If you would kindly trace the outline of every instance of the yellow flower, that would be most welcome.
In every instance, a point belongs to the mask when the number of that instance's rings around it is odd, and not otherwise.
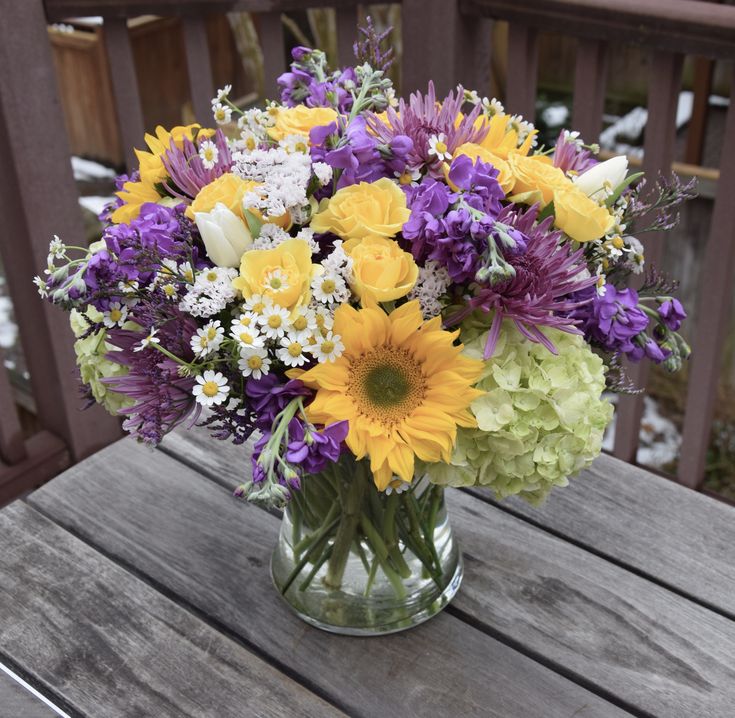
[[[496,114],[489,121],[481,115],[475,122],[475,126],[479,127],[484,123],[489,125],[489,131],[486,137],[480,142],[481,146],[503,159],[508,159],[512,152],[526,157],[531,149],[534,136],[538,133],[536,129],[530,132],[522,144],[518,147],[519,134],[512,124],[512,116],[504,114]]]
[[[245,299],[257,294],[270,298],[274,303],[292,312],[309,302],[311,295],[310,285],[313,278],[320,270],[320,266],[311,263],[311,249],[305,240],[292,238],[284,241],[273,249],[248,251],[243,254],[240,266],[240,276],[233,280],[233,286],[240,291]]]
[[[515,178],[507,161],[484,147],[474,143],[465,143],[456,148],[453,156],[465,155],[469,157],[474,161],[479,158],[482,162],[492,164],[499,172],[497,179],[503,190],[507,195],[511,191],[515,182]],[[448,177],[448,166],[445,173]]]
[[[581,243],[592,241],[601,238],[611,230],[615,220],[606,207],[600,205],[589,197],[580,189],[573,185],[569,188],[556,190],[553,197],[555,218],[555,226],[563,231],[574,240]]]
[[[331,232],[345,240],[355,239],[359,240],[369,236],[393,237],[400,231],[410,215],[404,194],[397,184],[387,178],[382,178],[373,183],[362,182],[339,189],[332,198],[323,200],[320,204],[320,211],[312,218],[311,227],[315,232]]]
[[[125,202],[113,212],[110,219],[114,223],[129,223],[139,216],[142,205],[149,202],[157,202],[162,199],[158,192],[151,184],[140,181],[136,182],[128,181],[123,184],[123,189],[115,194]]]
[[[312,128],[329,124],[337,119],[338,113],[332,108],[326,108],[322,107],[310,108],[303,105],[299,105],[295,107],[278,110],[275,119],[275,125],[267,130],[271,138],[277,141],[283,140],[288,135],[300,135],[308,137]]]
[[[199,124],[192,124],[187,126],[176,126],[169,131],[158,125],[155,130],[155,135],[146,133],[145,140],[150,152],[135,149],[135,152],[140,164],[140,177],[142,181],[152,185],[160,182],[168,176],[162,161],[162,156],[170,147],[172,139],[176,147],[182,149],[185,138],[193,142],[195,138],[204,138],[212,136],[216,130],[210,129],[202,129]]]
[[[368,297],[381,302],[391,301],[404,296],[413,288],[418,276],[418,268],[411,253],[403,251],[395,240],[377,236],[370,236],[361,240],[353,239],[346,242],[343,247],[353,261],[353,265],[351,285],[356,294],[364,301]]]
[[[189,219],[194,220],[195,214],[201,212],[211,212],[218,203],[224,204],[232,212],[240,218],[244,218],[242,203],[245,194],[253,190],[259,185],[255,182],[243,179],[231,173],[225,173],[212,182],[201,189],[194,199],[192,203],[186,210],[185,214]]]
[[[358,459],[369,456],[376,486],[381,490],[385,489],[396,475],[406,482],[413,481],[415,457],[426,462],[450,461],[458,426],[473,427],[477,424],[469,409],[469,404],[483,393],[472,388],[485,363],[462,355],[462,347],[453,345],[458,332],[450,333],[442,329],[440,316],[424,322],[417,301],[412,301],[387,314],[375,304],[357,311],[345,303],[335,311],[334,332],[341,336],[345,349],[343,354],[332,363],[322,363],[299,375],[300,380],[317,391],[314,400],[305,410],[310,421],[325,424],[345,419],[349,420],[348,446]]]
[[[572,183],[559,168],[553,166],[550,159],[544,156],[538,155],[526,157],[517,153],[511,153],[508,158],[508,163],[515,179],[511,200],[531,205],[539,201],[544,207],[553,200],[555,190],[573,187]]]

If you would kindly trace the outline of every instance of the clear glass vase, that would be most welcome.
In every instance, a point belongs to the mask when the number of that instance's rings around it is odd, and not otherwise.
[[[407,491],[386,493],[378,491],[373,481],[368,461],[345,460],[320,474],[306,477],[285,510],[278,543],[272,556],[271,569],[274,583],[288,605],[305,621],[324,630],[348,635],[379,635],[407,629],[426,620],[440,611],[457,592],[462,578],[462,562],[446,513],[443,488],[429,483],[425,478],[415,480]]]

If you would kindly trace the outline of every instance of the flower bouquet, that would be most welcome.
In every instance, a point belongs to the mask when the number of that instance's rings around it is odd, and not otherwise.
[[[298,46],[290,71],[280,77],[281,101],[241,112],[230,100],[227,86],[213,100],[214,129],[193,125],[147,134],[136,172],[118,179],[117,200],[103,212],[104,235],[88,248],[69,246],[54,237],[45,275],[35,279],[42,295],[70,312],[82,382],[89,398],[124,418],[124,429],[153,446],[175,427],[200,423],[219,439],[249,445],[253,456],[235,496],[286,510],[271,569],[276,587],[299,615],[317,626],[346,633],[383,633],[414,625],[439,611],[458,589],[463,566],[445,511],[444,486],[486,486],[498,497],[519,496],[536,504],[595,459],[613,411],[604,390],[631,390],[620,361],[650,359],[674,371],[690,351],[677,332],[686,314],[663,277],[650,271],[632,289],[628,281],[644,269],[643,245],[631,234],[673,226],[679,204],[693,189],[661,180],[651,190],[620,156],[601,162],[575,132],[562,131],[554,147],[539,147],[533,125],[505,112],[501,104],[460,88],[439,100],[433,88],[398,101],[386,73],[391,57],[369,23],[356,47],[357,66],[330,72],[323,52]]]

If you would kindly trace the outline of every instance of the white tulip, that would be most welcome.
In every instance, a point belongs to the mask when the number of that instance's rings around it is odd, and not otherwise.
[[[195,212],[195,220],[205,246],[208,258],[217,266],[234,268],[239,267],[242,255],[249,249],[253,242],[253,238],[245,223],[222,203],[217,203],[210,212]]]
[[[609,159],[594,166],[580,175],[576,176],[573,180],[577,187],[594,200],[599,201],[606,197],[606,187],[613,191],[625,179],[628,169],[628,160],[626,156],[622,155]]]

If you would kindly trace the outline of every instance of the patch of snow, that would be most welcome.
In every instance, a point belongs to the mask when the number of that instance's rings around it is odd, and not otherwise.
[[[564,105],[559,104],[557,105],[551,105],[547,107],[542,111],[541,116],[544,123],[551,128],[561,127],[568,121],[570,113],[569,108]]]
[[[114,170],[94,161],[84,159],[76,156],[72,156],[71,161],[74,174],[74,179],[78,181],[89,181],[103,179],[109,179],[114,180],[116,174]]]
[[[98,216],[108,204],[116,198],[109,196],[81,196],[79,199],[79,204],[83,207]]]
[[[678,98],[676,116],[676,126],[677,130],[690,121],[692,115],[694,95],[693,91],[680,91]]]
[[[635,141],[641,137],[647,121],[648,115],[647,109],[642,107],[636,107],[628,113],[614,122],[608,127],[603,130],[600,135],[600,144],[603,148],[619,152],[618,148],[625,145],[620,143]]]
[[[13,347],[17,341],[18,333],[18,328],[12,318],[12,302],[10,298],[6,296],[0,296],[0,347],[7,349]]]

